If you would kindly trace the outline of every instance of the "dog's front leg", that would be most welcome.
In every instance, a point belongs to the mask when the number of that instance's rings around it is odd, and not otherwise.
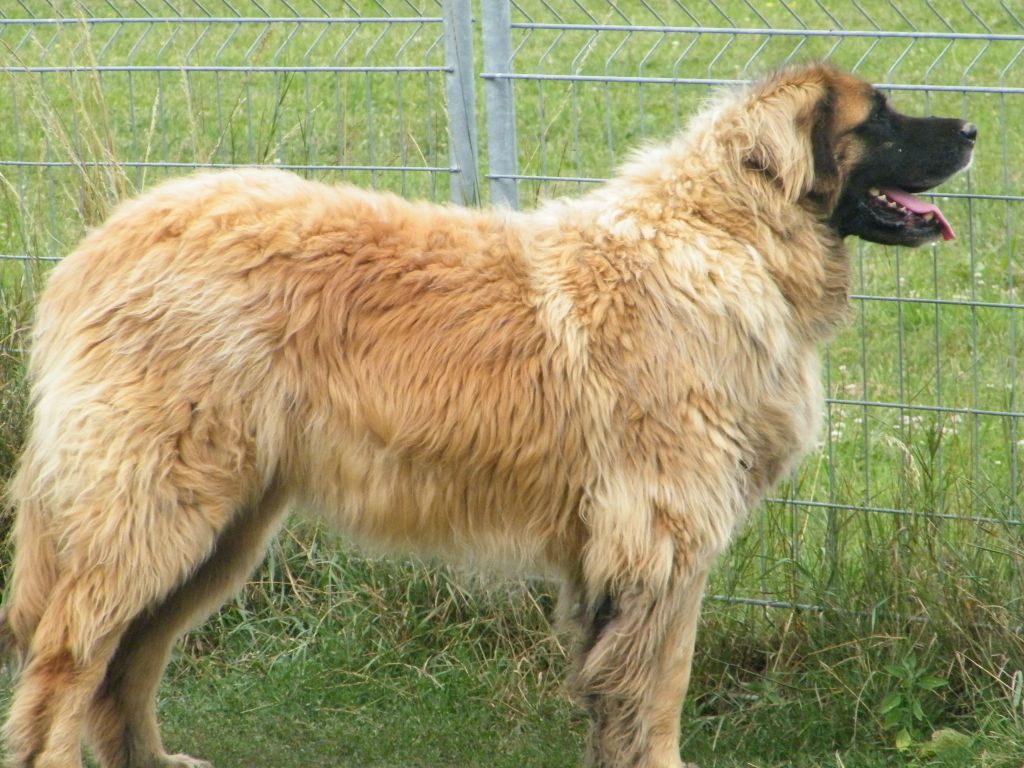
[[[678,574],[665,585],[656,587],[640,583],[609,589],[588,599],[580,615],[585,636],[573,685],[592,720],[586,761],[589,768],[685,768],[679,756],[680,716],[683,701],[689,681],[698,617],[708,571],[703,567]]]

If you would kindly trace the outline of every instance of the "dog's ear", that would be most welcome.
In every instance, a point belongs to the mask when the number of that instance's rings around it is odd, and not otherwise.
[[[790,202],[795,202],[810,194],[827,197],[837,185],[838,170],[833,152],[833,100],[824,75],[811,70],[797,74],[785,72],[754,92],[745,106],[746,138],[742,154],[744,168],[764,178]]]
[[[762,176],[774,185],[780,187],[788,186],[787,179],[792,177],[793,166],[798,158],[794,158],[792,151],[793,139],[785,116],[779,118],[773,105],[762,102],[756,112],[752,112],[755,121],[751,128],[748,145],[743,156],[743,164],[746,169]]]

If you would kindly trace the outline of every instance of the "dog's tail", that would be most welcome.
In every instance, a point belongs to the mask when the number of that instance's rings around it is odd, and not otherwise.
[[[25,659],[34,634],[41,620],[56,580],[56,553],[48,536],[36,538],[32,537],[39,521],[30,520],[32,514],[23,507],[19,511],[15,534],[16,547],[14,563],[3,606],[0,610],[0,658],[16,658],[19,662]]]
[[[50,516],[46,502],[30,479],[34,474],[27,454],[6,490],[6,501],[14,511],[15,517],[11,539],[14,546],[14,560],[0,614],[0,658],[16,658],[23,661],[57,580],[57,551],[51,531]]]

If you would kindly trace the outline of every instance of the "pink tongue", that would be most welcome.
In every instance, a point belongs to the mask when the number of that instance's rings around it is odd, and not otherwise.
[[[937,206],[919,199],[904,191],[891,188],[881,190],[885,196],[917,214],[921,215],[932,213],[941,226],[943,239],[948,241],[956,238],[954,230]]]

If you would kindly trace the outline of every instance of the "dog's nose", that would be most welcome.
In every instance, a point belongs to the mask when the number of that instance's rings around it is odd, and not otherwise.
[[[962,125],[960,132],[963,137],[972,143],[976,140],[978,131],[976,126],[972,122],[967,122]]]

